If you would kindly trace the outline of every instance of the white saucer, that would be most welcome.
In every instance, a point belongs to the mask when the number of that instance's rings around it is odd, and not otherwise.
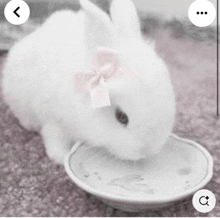
[[[207,150],[200,145],[192,141],[180,138],[174,135],[171,135],[165,147],[160,154],[152,158],[136,162],[130,161],[124,161],[117,159],[101,148],[93,147],[87,145],[79,142],[74,145],[70,153],[66,156],[65,163],[65,169],[70,177],[79,187],[101,199],[105,203],[117,208],[127,211],[140,211],[150,209],[163,207],[193,194],[198,190],[205,186],[209,182],[212,177],[213,171],[213,161],[211,156]]]

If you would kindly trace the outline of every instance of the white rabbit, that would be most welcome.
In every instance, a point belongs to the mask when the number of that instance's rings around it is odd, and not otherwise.
[[[175,100],[168,70],[165,64],[155,51],[153,43],[144,41],[141,36],[140,26],[136,10],[131,0],[114,0],[110,8],[111,18],[100,9],[87,0],[80,0],[82,10],[76,13],[70,10],[57,11],[49,17],[41,27],[14,45],[9,54],[3,73],[3,93],[6,101],[15,115],[23,126],[30,130],[39,131],[43,138],[48,156],[57,163],[63,164],[64,158],[73,142],[79,140],[87,141],[92,146],[105,146],[109,152],[122,159],[137,160],[157,154],[162,149],[172,130],[175,114]],[[89,93],[78,92],[74,86],[74,76],[81,71],[92,67],[93,60],[99,46],[116,49],[121,65],[135,69],[137,77],[106,82],[112,106],[97,108],[92,107]]]

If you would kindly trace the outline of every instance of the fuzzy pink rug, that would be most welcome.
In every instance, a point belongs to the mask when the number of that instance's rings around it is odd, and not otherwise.
[[[171,76],[176,95],[177,107],[177,113],[174,131],[179,136],[191,139],[203,145],[212,155],[214,159],[214,175],[212,181],[205,187],[214,193],[217,199],[217,205],[212,211],[206,214],[201,214],[194,209],[191,202],[191,198],[178,202],[164,209],[139,213],[130,213],[117,210],[104,204],[79,188],[73,183],[67,175],[63,167],[58,166],[51,162],[46,155],[41,137],[35,133],[29,132],[22,128],[7,106],[3,102],[1,92],[0,93],[0,216],[172,216],[213,216],[220,217],[220,126],[220,118],[216,118],[216,45],[212,43],[210,45],[206,42],[200,43],[185,39],[174,39],[165,32],[156,37],[157,44],[156,45],[157,50],[169,65],[171,72]],[[4,63],[5,57],[0,58],[0,70]],[[0,84],[1,82],[1,72],[0,74]]]

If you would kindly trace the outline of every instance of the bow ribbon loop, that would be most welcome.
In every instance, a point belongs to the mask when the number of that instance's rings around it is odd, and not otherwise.
[[[97,54],[94,60],[94,65],[92,69],[93,70],[89,70],[77,73],[75,76],[75,87],[78,91],[83,92],[90,92],[91,99],[93,107],[97,108],[99,107],[110,106],[111,104],[106,82],[107,81],[113,78],[128,78],[136,75],[135,73],[125,68],[120,67],[119,62],[116,51],[112,49],[103,47],[99,47]]]

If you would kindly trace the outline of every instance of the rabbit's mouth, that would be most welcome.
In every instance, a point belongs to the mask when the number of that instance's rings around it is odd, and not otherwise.
[[[138,150],[131,150],[127,151],[123,150],[123,151],[120,149],[121,150],[109,149],[108,148],[106,149],[108,153],[112,156],[113,156],[118,159],[128,161],[138,161],[146,158],[147,155],[143,153]]]
[[[131,148],[127,147],[129,146],[126,147],[122,144],[113,145],[108,143],[94,143],[87,141],[85,142],[92,147],[94,151],[99,153],[100,152],[105,156],[110,158],[113,157],[117,159],[124,160],[133,161],[137,161],[142,160],[149,156],[149,152],[148,152],[146,147],[143,148],[143,145],[141,146],[136,145]],[[141,149],[138,149],[138,146],[139,148],[141,147]]]

